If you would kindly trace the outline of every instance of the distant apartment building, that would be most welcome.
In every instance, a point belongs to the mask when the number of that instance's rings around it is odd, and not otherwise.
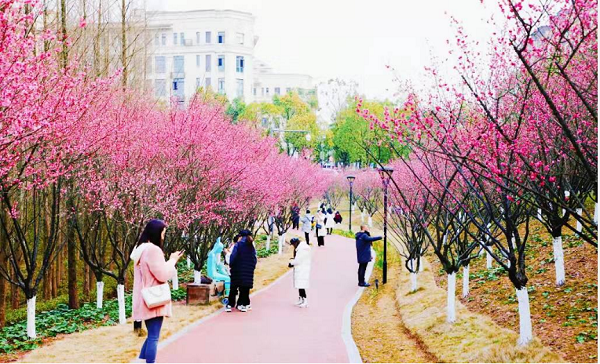
[[[157,98],[167,100],[174,97],[182,101],[188,100],[201,88],[210,88],[214,91],[226,95],[230,100],[241,98],[247,103],[255,101],[271,101],[274,94],[284,94],[288,91],[297,90],[303,93],[314,89],[311,77],[306,75],[286,74],[275,73],[265,64],[254,59],[254,50],[259,38],[254,33],[255,17],[250,13],[232,10],[196,10],[192,11],[157,11],[148,13],[148,31],[152,42],[147,77]]]

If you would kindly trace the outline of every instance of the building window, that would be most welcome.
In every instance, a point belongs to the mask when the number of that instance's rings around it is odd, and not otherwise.
[[[162,79],[156,79],[155,82],[155,96],[158,97],[165,97],[166,95],[166,80]]]
[[[289,94],[291,92],[291,88],[286,88],[286,94]]]
[[[225,32],[218,32],[218,43],[220,44],[224,44],[225,42]]]
[[[241,73],[245,72],[244,71],[244,57],[242,56],[237,56],[236,59],[236,72]]]
[[[177,33],[173,33],[173,44],[176,45],[178,44],[178,35]]]
[[[158,34],[155,35],[154,44],[155,46],[159,46],[160,44],[160,39]]]
[[[276,95],[280,95],[281,94],[280,89],[279,87],[275,87],[274,91]]]
[[[269,89],[267,86],[266,91],[266,95],[269,95]]]
[[[223,55],[219,55],[218,58],[218,70],[220,71],[224,71],[225,69],[225,56]]]
[[[211,55],[206,55],[206,71],[209,72],[211,71]]]
[[[209,31],[207,31],[205,35],[205,41],[208,45],[209,44],[212,42],[211,39],[211,32]]]
[[[205,87],[207,90],[212,87],[211,80],[210,76],[209,78],[208,76],[205,80]]]
[[[242,79],[236,79],[237,93],[236,93],[238,98],[239,97],[243,96],[244,92],[244,80]]]
[[[201,57],[200,55],[196,55],[196,65],[199,69],[201,61]]]
[[[166,46],[167,40],[167,35],[166,33],[162,33],[161,38],[161,42],[163,46]]]
[[[155,70],[157,74],[164,74],[166,71],[166,57],[164,56],[155,56]]]
[[[200,44],[201,34],[200,32],[196,32],[196,43],[199,44]]]
[[[236,40],[237,44],[243,45],[244,43],[244,33],[236,33]]]
[[[184,73],[184,56],[174,56],[173,59],[173,72],[176,73]]]
[[[255,88],[257,87],[253,88],[253,95],[256,96],[257,94],[257,88]]]
[[[261,96],[264,96],[265,94],[265,88],[263,88],[265,87],[261,88]]]
[[[197,77],[199,78],[196,78],[196,89],[199,89],[201,86],[201,78]]]
[[[219,78],[218,81],[218,92],[222,94],[226,93],[225,92],[225,79],[223,78]]]

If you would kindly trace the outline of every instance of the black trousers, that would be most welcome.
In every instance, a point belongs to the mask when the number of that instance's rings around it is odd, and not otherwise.
[[[332,234],[333,228],[327,228],[327,234],[330,235]]]
[[[307,244],[310,244],[310,233],[306,233],[305,231],[305,237]]]
[[[299,296],[303,298],[307,298],[306,294],[306,290],[304,289],[299,289]]]
[[[237,299],[237,304],[240,305],[246,306],[250,304],[250,300],[249,295],[250,287],[242,287],[232,284],[231,284],[229,296],[228,300],[228,304],[232,307],[236,307],[236,297]],[[237,297],[239,290],[239,298]]]
[[[368,263],[359,263],[358,276],[358,283],[361,284],[365,284],[365,274],[367,267]]]
[[[324,236],[319,236],[317,237],[318,245],[319,246],[323,246],[325,245]]]

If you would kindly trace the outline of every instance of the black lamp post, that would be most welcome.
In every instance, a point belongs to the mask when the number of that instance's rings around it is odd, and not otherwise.
[[[350,175],[348,176],[347,177],[347,181],[348,179],[350,189],[349,190],[350,205],[349,214],[349,231],[352,231],[352,210],[353,194],[353,190],[352,190],[354,179],[355,181],[355,176]]]
[[[384,236],[383,264],[382,277],[382,282],[383,284],[387,283],[387,217],[388,195],[388,187],[391,180],[391,176],[393,172],[393,169],[388,167],[384,167],[378,170],[382,181],[384,189],[384,224],[383,228]]]

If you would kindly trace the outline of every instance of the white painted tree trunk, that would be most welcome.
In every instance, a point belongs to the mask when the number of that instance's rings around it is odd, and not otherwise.
[[[455,299],[456,277],[456,273],[448,274],[448,283],[447,306],[447,322],[452,323],[456,322],[456,310]]]
[[[33,339],[37,338],[36,337],[36,311],[35,313],[36,305],[36,296],[31,297],[33,298],[27,300],[27,334],[28,338]]]
[[[118,284],[117,286],[117,290],[119,314],[119,324],[123,325],[126,324],[125,300],[124,287],[124,285]]]
[[[283,248],[285,241],[285,235],[286,235],[285,233],[279,237],[278,246],[278,253],[280,256],[283,252]]]
[[[190,269],[191,267],[191,261],[189,257],[186,258],[187,265],[187,269]]]
[[[469,273],[470,269],[469,265],[463,267],[463,280],[462,297],[465,298],[469,296]]]
[[[566,191],[564,192],[565,198],[565,200],[568,200],[570,196],[570,191]],[[563,207],[562,212],[562,216],[564,216],[566,212],[566,211]]]
[[[179,288],[178,281],[178,273],[177,270],[173,278],[172,279],[172,288],[173,290],[177,290]]]
[[[201,284],[201,271],[194,270],[194,284]]]
[[[269,235],[271,234],[267,235],[267,239],[265,245],[266,249],[269,250],[270,248],[271,239],[271,235]]]
[[[365,224],[364,223],[365,221],[365,212],[363,211],[361,211],[361,223]]]
[[[528,288],[524,287],[516,291],[519,307],[520,329],[520,336],[518,344],[523,345],[527,345],[531,341],[533,337],[532,332],[532,328],[529,299],[527,289]]]
[[[562,286],[565,282],[565,277],[564,258],[562,242],[562,237],[554,237],[553,240],[554,259],[556,274],[556,286]]]
[[[96,285],[97,285],[97,295],[96,300],[98,310],[103,308],[103,294],[104,282],[102,281],[98,281]]]
[[[417,281],[417,273],[410,273],[411,288],[411,292],[415,292],[418,288]]]
[[[576,225],[576,230],[577,232],[581,232],[582,230],[582,225],[580,221],[578,219]],[[583,212],[582,209],[583,208],[578,208],[577,210],[576,208],[576,212],[579,218],[580,217],[581,217]]]
[[[539,207],[537,210],[537,219],[540,221],[542,221],[542,211]]]
[[[493,262],[493,258],[491,254],[486,250],[486,268],[491,270]]]
[[[373,227],[373,223],[372,216],[369,216],[368,219],[368,225],[371,229]]]

